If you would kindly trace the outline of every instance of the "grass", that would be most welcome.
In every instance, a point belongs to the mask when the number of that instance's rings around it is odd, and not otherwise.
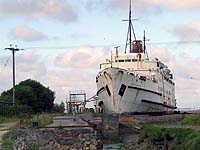
[[[15,122],[19,120],[19,118],[17,117],[4,117],[0,116],[0,124],[5,123],[11,122]]]
[[[197,115],[187,116],[181,121],[181,124],[186,125],[199,125],[200,127],[200,116],[198,113]]]
[[[43,114],[38,117],[38,118],[40,126],[45,126],[53,122],[53,116],[50,114]]]
[[[5,149],[6,150],[13,150],[13,145],[12,145],[14,140],[16,139],[16,135],[18,127],[19,126],[17,126],[13,128],[3,136],[2,141],[2,145]]]
[[[12,140],[15,139],[17,127],[15,127],[13,128],[3,136],[2,141],[2,146],[7,150],[12,150]],[[15,122],[19,121],[19,118],[17,117],[6,117],[0,116],[0,124],[11,122]],[[2,127],[1,125],[0,127]]]
[[[10,150],[14,149],[12,147],[13,141],[17,139],[17,129],[19,128],[19,124],[17,125],[7,133],[3,136],[2,141],[2,145],[6,150]],[[51,114],[41,114],[43,115],[38,115],[38,119],[40,126],[44,126],[49,124],[53,122],[53,118]],[[34,117],[30,119],[26,119],[25,122],[25,126],[28,127],[32,127],[32,122],[37,120],[35,119],[37,118],[35,115]],[[5,118],[1,120],[3,124],[4,123],[7,122],[19,121],[19,118]],[[32,146],[29,147],[30,150],[38,150],[37,146],[32,145]]]
[[[39,147],[35,145],[31,145],[29,148],[29,150],[39,150]]]
[[[141,134],[141,141],[148,138],[149,139],[150,139],[152,143],[163,143],[167,139],[171,144],[169,145],[170,149],[175,150],[197,150],[200,148],[200,132],[195,131],[191,129],[173,128],[165,128],[154,125],[150,125],[144,127]]]
[[[25,126],[29,128],[32,127],[33,123],[34,122],[38,122],[39,124],[39,126],[45,126],[52,123],[53,121],[53,116],[50,114],[43,114],[39,115],[36,115],[34,116],[30,119],[25,119]]]

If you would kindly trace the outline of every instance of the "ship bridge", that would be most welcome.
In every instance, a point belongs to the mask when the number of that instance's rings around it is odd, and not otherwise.
[[[123,69],[128,70],[131,72],[137,72],[139,74],[146,76],[150,76],[155,75],[155,74],[157,70],[157,61],[155,60],[149,61],[148,58],[146,58],[145,54],[139,53],[131,53],[127,54],[117,55],[112,55],[112,60],[107,60],[107,62],[100,64],[100,69],[103,70],[107,68],[119,68]]]

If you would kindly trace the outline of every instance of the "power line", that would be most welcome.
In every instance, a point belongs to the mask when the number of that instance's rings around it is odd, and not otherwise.
[[[25,47],[24,49],[28,50],[31,49],[53,49],[51,50],[56,49],[62,49],[75,48],[83,47],[80,45],[74,45],[70,46],[59,46],[45,47],[39,47],[41,46],[35,47]],[[88,45],[88,47],[98,48],[99,47],[112,47],[117,46],[113,44],[111,45]]]
[[[1,55],[2,54],[6,53],[6,51],[0,51]]]
[[[162,42],[148,43],[148,44],[152,45],[156,45],[169,44],[192,44],[197,43],[195,44],[200,44],[200,41],[198,40],[196,41],[182,41],[168,42]]]
[[[28,50],[33,49],[44,49],[53,50],[57,49],[55,50],[62,49],[77,48],[81,47],[81,45],[72,45],[70,46],[55,46],[49,47],[51,46],[45,47],[40,46],[32,47],[25,47],[24,49]],[[147,45],[158,45],[173,44],[200,44],[200,40],[195,40],[197,41],[183,41],[167,42],[148,42]],[[111,44],[105,45],[107,44],[103,45],[105,44],[100,45],[102,44],[98,45],[89,45],[88,43],[88,47],[98,48],[111,47],[115,47],[116,45],[121,46],[125,46],[125,44]]]
[[[6,62],[2,68],[0,73],[2,73],[5,69],[11,57],[11,55],[9,55],[9,56],[6,61]]]

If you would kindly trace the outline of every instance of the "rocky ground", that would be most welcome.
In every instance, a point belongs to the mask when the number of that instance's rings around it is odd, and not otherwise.
[[[142,142],[140,143],[133,143],[125,144],[122,149],[123,150],[166,150],[166,147],[162,144],[157,144],[157,145],[151,142],[151,141],[147,139]]]
[[[101,150],[103,145],[102,144],[101,140],[97,138],[97,136],[93,133],[89,133],[88,130],[81,129],[75,130],[56,129],[52,130],[44,130],[34,129],[22,128],[17,130],[17,139],[14,144],[14,150],[29,150],[32,148],[38,147],[39,149],[40,150]]]
[[[78,127],[81,126],[88,126],[88,124],[80,119],[79,115],[76,115],[75,118],[72,116],[67,116],[55,117],[52,124],[42,128],[28,128],[24,127],[17,130],[16,136],[17,138],[14,143],[13,148],[15,150],[29,150],[37,148],[39,148],[39,150],[101,150],[103,145],[102,140],[99,138],[91,127]],[[69,127],[66,126],[71,126]]]
[[[98,116],[93,118],[91,116],[84,115],[80,116],[76,116],[76,122],[72,116],[59,117],[55,118],[54,123],[48,126],[53,128],[42,128],[38,129],[32,128],[22,128],[18,129],[17,134],[17,139],[14,144],[14,150],[32,150],[37,147],[41,150],[99,150],[103,149],[103,145],[108,144],[106,140],[99,136],[98,132],[96,133],[91,127],[81,128],[73,127],[75,128],[63,128],[64,126],[69,125],[71,126],[86,125],[88,124],[93,125],[93,123],[97,123],[97,129],[101,124],[101,120]],[[153,143],[148,139],[143,139],[143,141],[140,141],[140,132],[144,124],[156,123],[165,122],[171,122],[176,121],[182,119],[182,116],[174,117],[175,116],[153,117],[139,116],[135,117],[131,117],[120,117],[119,137],[119,141],[118,141],[111,146],[109,145],[108,148],[110,150],[116,146],[118,150],[119,149],[126,150],[165,150],[166,146],[165,142],[157,143]],[[116,144],[116,143],[120,144],[118,147]],[[95,120],[95,118],[98,118],[98,121]]]

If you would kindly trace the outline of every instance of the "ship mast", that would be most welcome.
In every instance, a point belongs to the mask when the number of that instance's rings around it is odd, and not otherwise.
[[[132,31],[133,33],[134,38],[136,41],[136,36],[134,30],[132,22],[131,9],[132,3],[131,5],[131,0],[130,1],[129,15],[129,19],[127,20],[122,20],[124,21],[128,21],[129,23],[127,36],[125,48],[125,54],[127,50],[127,46],[129,43],[130,48],[129,52],[131,53],[132,47]],[[136,20],[138,19],[133,19]]]
[[[144,32],[143,43],[144,49],[143,47],[144,51],[144,55],[145,53],[148,61],[149,60],[148,51],[147,53],[146,45],[146,41],[148,41],[146,38],[145,31],[144,29]]]

